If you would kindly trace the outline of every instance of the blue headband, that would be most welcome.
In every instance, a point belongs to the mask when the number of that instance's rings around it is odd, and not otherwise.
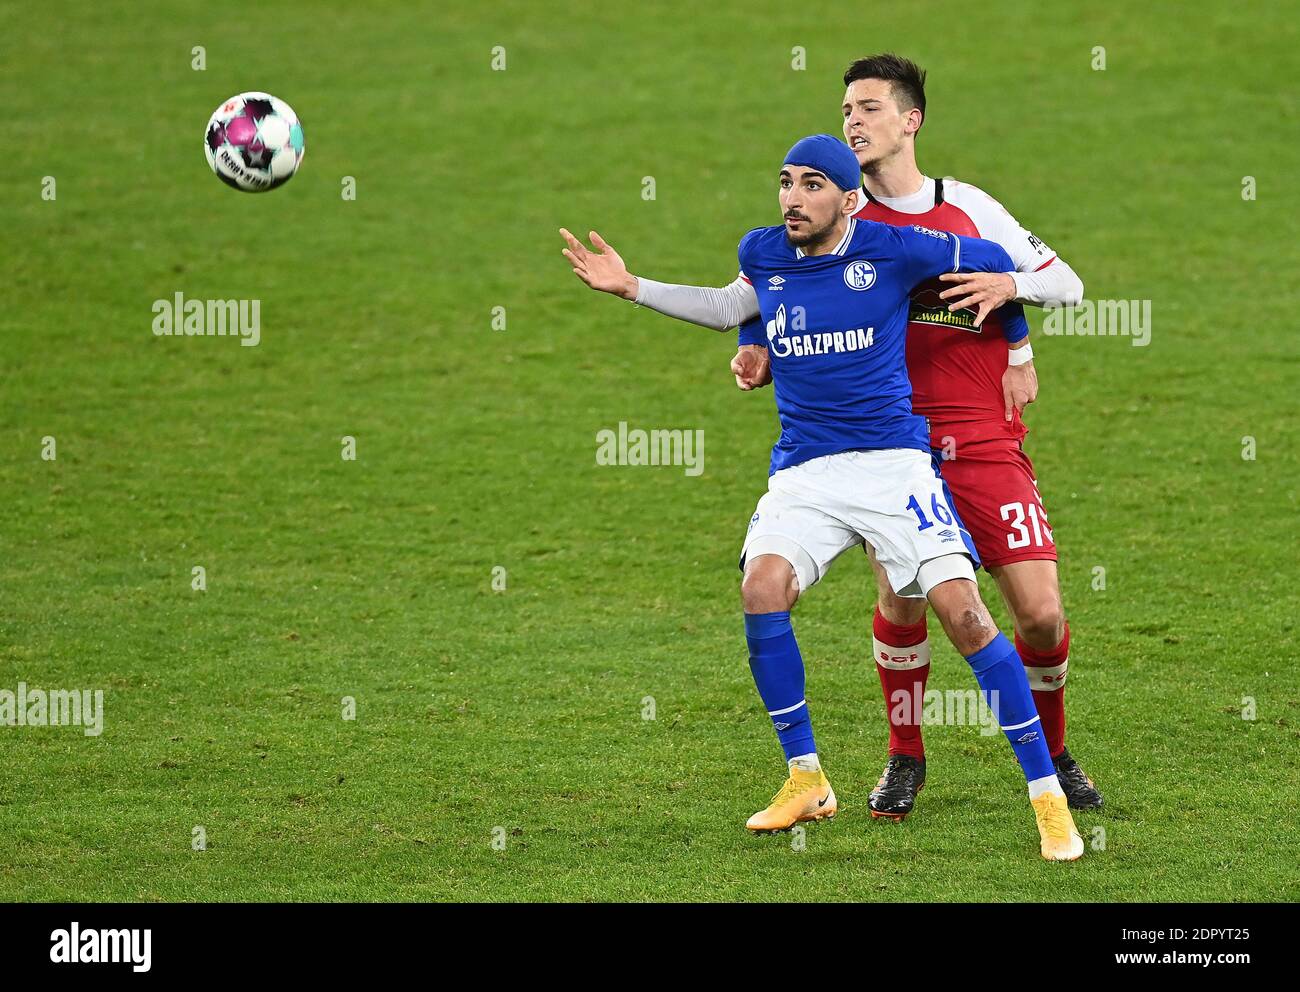
[[[784,163],[814,169],[822,173],[843,191],[856,190],[861,184],[861,170],[855,154],[844,141],[827,134],[818,134],[803,138],[794,145],[785,156]]]

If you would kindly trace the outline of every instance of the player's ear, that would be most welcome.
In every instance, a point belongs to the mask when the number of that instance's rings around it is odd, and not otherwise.
[[[856,190],[845,192],[842,203],[841,211],[844,216],[851,216],[857,212],[857,194]]]
[[[905,133],[915,135],[919,130],[922,125],[923,119],[923,114],[920,108],[912,108],[909,112],[905,121]]]

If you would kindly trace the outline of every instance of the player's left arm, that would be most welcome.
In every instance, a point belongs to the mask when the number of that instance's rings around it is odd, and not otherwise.
[[[904,230],[912,250],[921,263],[912,275],[925,279],[935,275],[969,273],[1001,273],[1013,264],[1008,252],[996,241],[934,231],[920,227]],[[991,312],[996,310],[1001,320],[1004,336],[1011,345],[1027,338],[1029,332],[1022,305],[1014,300],[998,300],[989,298],[977,302],[972,308],[976,311],[974,326],[979,327]],[[938,250],[927,242],[941,242],[944,247]]]
[[[1077,305],[1083,299],[1083,283],[1074,270],[1047,245],[1024,227],[996,200],[974,187],[958,184],[958,189],[964,191],[962,206],[977,224],[981,237],[997,242],[1006,250],[1013,265],[1002,273],[954,274],[941,277],[941,281],[953,284],[940,294],[941,299],[950,300],[949,312],[977,305],[985,299],[992,300],[995,306],[1014,300],[1035,305],[1056,307]]]
[[[949,312],[972,307],[986,300],[991,300],[995,306],[1014,300],[1044,307],[1075,306],[1083,299],[1083,284],[1072,268],[1059,257],[1053,257],[1042,270],[993,273],[952,273],[940,277],[941,281],[953,284],[939,294],[941,299],[950,301]]]
[[[977,222],[982,235],[1000,243],[1012,258],[1014,269],[1001,273],[953,274],[940,279],[953,285],[939,294],[942,299],[950,300],[950,311],[990,301],[996,305],[1011,300],[1048,307],[1073,306],[1082,302],[1084,289],[1081,279],[1070,266],[1040,239],[1026,229],[996,200],[976,188],[962,185],[968,201],[964,206]],[[1006,421],[1011,422],[1014,411],[1021,411],[1038,396],[1038,384],[1032,349],[1027,336],[1022,340],[1008,342],[1008,364],[1002,379]]]
[[[1011,259],[1005,250],[995,242],[975,237],[967,237],[918,225],[907,227],[887,227],[889,237],[893,238],[903,264],[901,275],[906,286],[911,288],[946,273],[969,272],[1000,272],[1011,266]],[[1014,301],[998,307],[990,301],[977,306],[973,325],[978,328],[990,313],[997,309],[1001,320],[1005,338],[1012,343],[1028,336],[1028,328],[1021,305]]]
[[[902,243],[910,280],[913,284],[938,275],[942,280],[946,274],[969,273],[1002,274],[1014,267],[1011,256],[998,242],[932,230],[918,225],[911,228],[895,228]],[[978,328],[990,312],[996,311],[1000,318],[1004,335],[1010,347],[1015,348],[1022,343],[1027,345],[1029,332],[1022,305],[1014,299],[999,301],[996,297],[987,296],[974,303],[975,314],[974,325]],[[1008,390],[1007,374],[1004,374],[1005,417],[1011,421],[1014,398]],[[1025,402],[1030,401],[1021,394],[1017,394]],[[1036,377],[1032,388],[1036,395]]]

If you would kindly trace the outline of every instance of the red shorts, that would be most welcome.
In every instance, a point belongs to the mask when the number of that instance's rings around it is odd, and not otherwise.
[[[941,473],[960,517],[971,535],[984,567],[994,567],[1027,560],[1057,560],[1057,552],[1031,462],[1018,441],[1011,437],[960,444],[953,459],[941,461]]]

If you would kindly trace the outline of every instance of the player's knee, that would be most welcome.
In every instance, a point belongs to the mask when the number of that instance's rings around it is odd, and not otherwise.
[[[901,626],[913,626],[921,621],[926,612],[927,604],[924,599],[898,597],[885,579],[878,584],[878,607],[881,614],[889,623]]]
[[[981,605],[972,605],[960,608],[953,617],[952,624],[955,636],[955,641],[964,653],[971,653],[988,640],[995,630],[987,610]]]
[[[750,614],[777,612],[790,609],[798,598],[798,585],[794,571],[789,562],[777,555],[762,555],[747,564],[742,581],[741,592],[745,612]]]
[[[1019,635],[1025,642],[1035,649],[1047,651],[1056,647],[1064,636],[1065,618],[1061,604],[1054,598],[1047,598],[1035,602],[1018,610],[1016,616],[1016,628]]]
[[[988,611],[979,597],[975,583],[964,580],[953,580],[943,583],[931,590],[931,602],[953,645],[964,655],[973,654],[989,642],[996,633],[996,628]]]

